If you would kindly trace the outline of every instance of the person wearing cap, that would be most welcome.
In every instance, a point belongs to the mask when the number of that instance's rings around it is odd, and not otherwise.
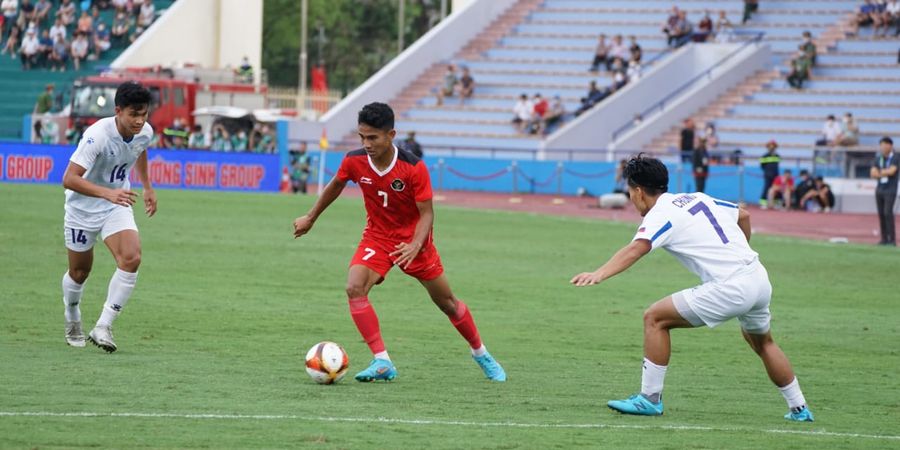
[[[898,184],[900,160],[900,156],[895,153],[892,139],[886,135],[879,141],[880,153],[876,159],[875,164],[870,171],[870,178],[877,180],[876,197],[876,203],[880,222],[881,238],[879,245],[896,246],[894,206],[898,191]]]
[[[31,27],[27,30],[25,38],[22,41],[20,49],[20,55],[24,71],[25,70],[30,70],[32,66],[36,64],[40,48],[40,42],[37,36],[36,29]]]
[[[779,164],[781,160],[780,156],[775,151],[778,145],[775,140],[771,140],[766,144],[767,152],[764,156],[760,158],[760,166],[762,170],[764,179],[764,183],[760,199],[760,206],[765,210],[768,206],[768,193],[775,179],[779,174]]]

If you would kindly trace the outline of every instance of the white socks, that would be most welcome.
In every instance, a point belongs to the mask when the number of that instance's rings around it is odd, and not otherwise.
[[[795,377],[791,383],[783,387],[778,387],[778,388],[786,401],[791,411],[798,412],[806,405],[806,402],[799,385],[798,381]]]
[[[486,353],[487,353],[486,347],[482,344],[478,349],[471,349],[472,355],[476,357],[478,357],[482,356]]]
[[[65,308],[65,318],[67,322],[77,321],[81,321],[80,304],[83,291],[83,284],[76,283],[69,275],[68,271],[66,271],[62,279],[63,300]]]
[[[117,268],[110,281],[108,289],[108,295],[100,317],[97,323],[97,326],[109,327],[127,303],[135,286],[137,278],[137,272],[133,273],[127,272]]]
[[[374,358],[377,359],[382,359],[384,360],[391,361],[387,351],[384,351],[374,354]]]
[[[648,359],[644,357],[643,362],[641,394],[654,403],[659,403],[664,384],[664,380],[667,368],[667,366],[656,365]]]

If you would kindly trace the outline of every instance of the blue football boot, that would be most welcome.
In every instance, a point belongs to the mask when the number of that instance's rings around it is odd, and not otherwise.
[[[362,382],[369,382],[379,380],[391,381],[398,375],[397,371],[391,361],[383,359],[373,359],[370,364],[369,367],[355,375],[355,380]]]
[[[803,406],[798,412],[790,411],[784,416],[784,418],[791,421],[806,422],[813,422],[814,420],[813,415],[807,406]]]
[[[482,356],[473,356],[473,358],[483,371],[486,377],[492,381],[505,382],[507,378],[505,371],[499,363],[486,351]]]
[[[663,401],[660,399],[659,403],[653,403],[641,394],[636,394],[625,400],[613,400],[608,402],[607,407],[624,414],[655,416],[659,416],[663,414]]]

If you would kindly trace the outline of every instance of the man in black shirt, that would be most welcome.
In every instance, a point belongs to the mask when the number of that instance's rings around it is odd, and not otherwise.
[[[808,201],[807,195],[810,191],[814,191],[816,189],[815,180],[809,174],[808,170],[804,169],[800,171],[799,178],[796,182],[796,186],[793,194],[795,200],[791,203],[795,205],[797,209],[806,210],[806,201]]]
[[[776,141],[770,140],[766,145],[768,152],[760,160],[760,165],[763,172],[764,184],[760,200],[760,204],[763,209],[768,208],[768,192],[772,185],[774,180],[779,175],[779,164],[781,160],[780,156],[775,151],[778,146]]]
[[[881,237],[880,245],[896,246],[894,206],[898,191],[898,166],[900,166],[900,155],[896,155],[893,148],[893,140],[885,135],[880,141],[880,154],[876,159],[876,165],[871,168],[870,177],[877,180],[876,201],[880,223]]]

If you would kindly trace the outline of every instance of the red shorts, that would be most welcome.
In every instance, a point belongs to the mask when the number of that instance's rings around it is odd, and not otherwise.
[[[388,255],[395,250],[396,243],[390,243],[363,238],[360,242],[349,266],[362,265],[378,273],[382,278],[379,283],[383,280],[394,265],[394,258]],[[412,261],[407,268],[401,268],[405,273],[419,280],[426,281],[432,280],[443,274],[443,267],[437,249],[431,242],[427,242],[419,253]]]

